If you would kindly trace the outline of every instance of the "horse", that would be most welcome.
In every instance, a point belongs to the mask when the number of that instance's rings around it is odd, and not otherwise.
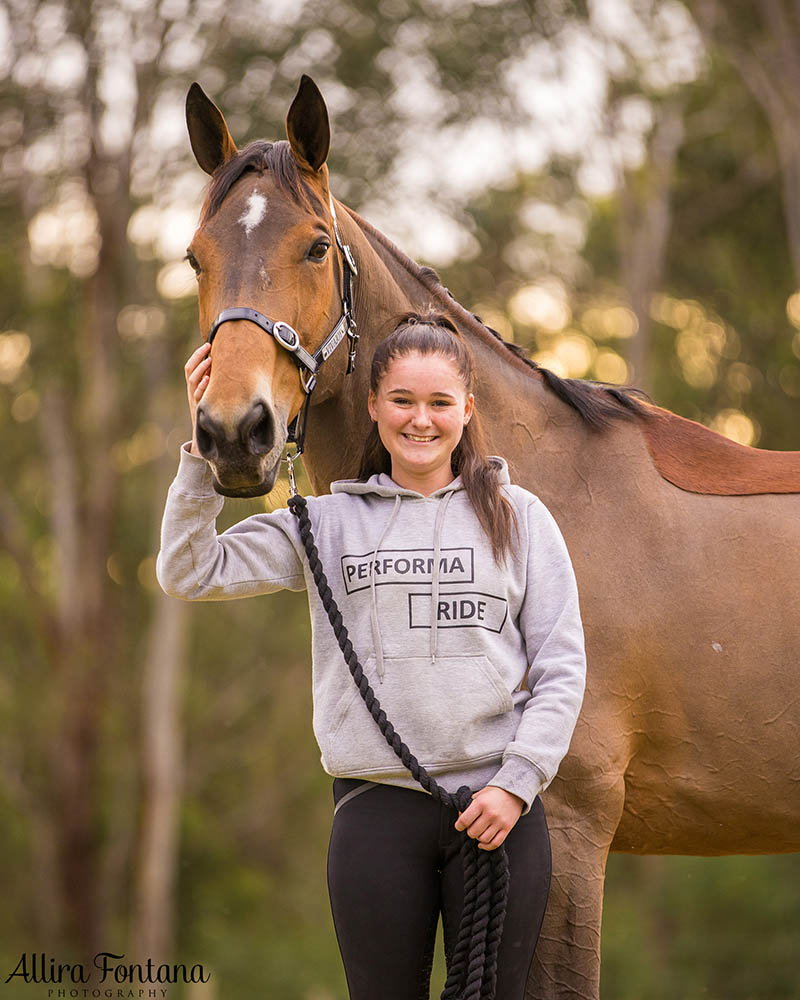
[[[475,404],[484,417],[490,450],[507,457],[514,480],[539,496],[554,515],[568,545],[578,584],[588,659],[587,691],[572,743],[556,779],[542,795],[550,831],[554,872],[549,902],[528,985],[530,998],[598,998],[601,915],[608,852],[704,855],[782,853],[800,851],[800,709],[798,659],[800,644],[800,452],[772,452],[740,445],[659,406],[633,388],[556,376],[527,357],[452,298],[430,268],[420,267],[363,218],[332,197],[326,164],[331,132],[324,97],[305,75],[286,117],[286,140],[237,147],[217,106],[194,83],[187,96],[186,119],[193,153],[211,179],[187,257],[198,275],[199,325],[206,336],[214,328],[212,375],[196,415],[198,445],[210,464],[218,493],[242,497],[262,495],[274,487],[289,430],[304,420],[306,470],[315,493],[327,492],[333,479],[356,476],[367,427],[368,357],[401,313],[432,308],[448,316],[472,348],[480,375]],[[351,350],[329,348],[337,323]],[[318,360],[325,360],[313,367],[301,361],[298,349]]]

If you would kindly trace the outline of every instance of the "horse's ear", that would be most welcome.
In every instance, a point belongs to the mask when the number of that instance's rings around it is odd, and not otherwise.
[[[212,174],[217,167],[231,159],[238,151],[225,122],[223,115],[195,81],[188,91],[186,102],[186,119],[191,145],[198,163],[205,172]]]
[[[327,109],[321,93],[312,79],[308,75],[303,75],[296,95],[287,114],[286,125],[287,134],[291,148],[297,160],[315,171],[319,170],[326,160],[330,144],[330,130]]]

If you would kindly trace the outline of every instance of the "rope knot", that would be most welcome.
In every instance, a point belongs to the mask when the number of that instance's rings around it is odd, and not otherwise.
[[[307,506],[305,497],[298,493],[297,493],[290,496],[286,504],[296,517],[300,518],[302,512],[304,512]]]

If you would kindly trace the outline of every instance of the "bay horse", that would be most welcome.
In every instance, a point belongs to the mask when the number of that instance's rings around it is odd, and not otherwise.
[[[475,403],[483,416],[491,450],[508,458],[514,480],[538,495],[553,513],[566,540],[578,581],[588,657],[588,690],[570,749],[557,778],[543,795],[554,853],[551,896],[527,991],[531,998],[598,998],[603,887],[608,853],[715,855],[800,852],[800,573],[800,452],[772,452],[743,446],[651,403],[634,389],[559,377],[527,359],[453,299],[429,268],[419,267],[370,224],[331,197],[327,167],[330,133],[326,103],[313,81],[304,76],[286,117],[288,141],[254,142],[239,151],[218,108],[195,83],[187,96],[187,125],[196,160],[212,178],[187,256],[198,275],[200,328],[206,336],[222,310],[242,306],[283,325],[283,335],[236,315],[215,329],[211,378],[197,413],[198,444],[210,463],[220,494],[253,497],[273,489],[290,425],[307,400],[306,468],[315,493],[327,492],[333,479],[354,477],[367,428],[368,360],[399,314],[433,307],[449,317],[471,345],[480,374]],[[351,310],[360,339],[353,373],[344,347],[333,350],[315,374],[316,389],[306,394],[311,369],[298,369],[289,328],[311,356],[343,317],[343,287],[350,276],[346,253],[357,269]]]

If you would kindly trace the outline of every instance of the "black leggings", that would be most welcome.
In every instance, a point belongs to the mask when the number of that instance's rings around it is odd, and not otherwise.
[[[453,807],[444,806],[422,791],[353,779],[333,778],[334,813],[327,862],[327,876],[333,919],[351,1000],[428,1000],[438,917],[442,914],[445,955],[448,963],[456,941],[463,902],[463,875],[459,832],[453,827],[459,812]],[[511,871],[506,917],[499,950],[496,1000],[524,1000],[526,983],[548,897],[551,871],[550,842],[543,808],[538,797],[529,813],[519,819],[504,841]]]

